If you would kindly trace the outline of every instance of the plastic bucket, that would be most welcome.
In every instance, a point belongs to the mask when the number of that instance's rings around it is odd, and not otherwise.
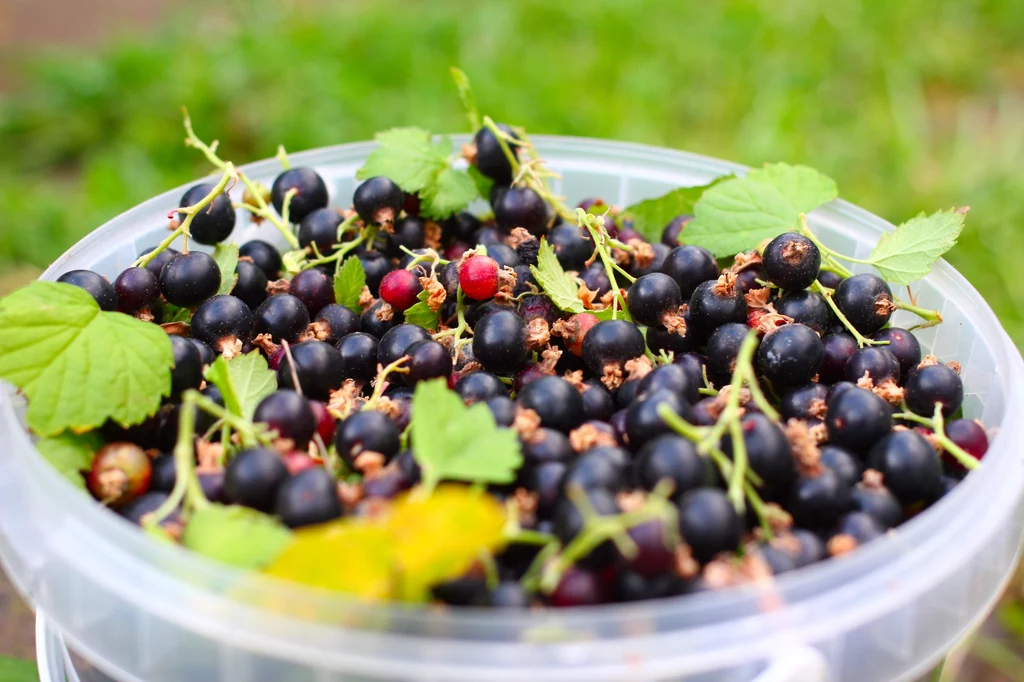
[[[918,335],[927,351],[963,362],[967,416],[983,418],[993,440],[985,465],[927,512],[853,554],[781,576],[769,590],[748,588],[626,605],[509,614],[472,610],[437,613],[409,607],[358,605],[334,595],[240,573],[149,538],[71,487],[36,453],[19,420],[19,405],[12,390],[0,390],[0,557],[12,579],[80,657],[114,679],[169,682],[346,681],[414,680],[424,682],[606,680],[770,681],[853,682],[912,680],[925,673],[989,610],[1012,572],[1022,541],[1024,477],[1021,449],[1024,363],[984,300],[950,265],[940,262],[926,280],[915,286],[921,305],[941,309],[945,322]],[[743,168],[732,164],[670,150],[603,141],[538,136],[538,150],[563,177],[557,188],[571,203],[592,195],[622,205]],[[179,187],[116,218],[75,245],[43,275],[50,279],[72,268],[91,268],[112,277],[166,234],[166,216],[185,190]],[[838,200],[814,212],[810,224],[829,245],[861,258],[890,223]],[[292,155],[293,164],[314,166],[327,181],[335,205],[349,204],[355,172],[374,145],[364,142]],[[273,227],[251,227],[240,217],[237,239],[275,239]],[[280,171],[276,161],[247,166],[247,173],[267,183]]]

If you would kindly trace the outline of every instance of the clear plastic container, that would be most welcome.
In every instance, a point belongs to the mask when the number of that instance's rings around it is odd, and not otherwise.
[[[781,576],[770,588],[748,588],[628,605],[511,614],[472,610],[431,611],[406,606],[357,604],[336,595],[245,574],[153,540],[71,487],[36,453],[20,422],[21,405],[10,387],[0,391],[0,556],[13,581],[84,661],[116,680],[158,681],[305,682],[407,680],[444,682],[673,680],[747,682],[862,682],[912,680],[923,674],[989,611],[1010,575],[1021,548],[1024,481],[1021,450],[1024,366],[1018,353],[979,294],[947,264],[940,262],[926,280],[914,286],[922,305],[940,309],[946,322],[918,334],[925,348],[942,358],[962,361],[966,415],[984,420],[993,442],[984,466],[928,511],[854,554]],[[588,195],[623,204],[745,169],[732,164],[670,150],[596,140],[537,137],[538,149],[562,178],[557,189],[573,203]],[[91,268],[111,277],[166,234],[166,216],[185,190],[181,187],[134,208],[83,239],[44,273],[50,279],[71,268]],[[829,245],[862,258],[890,223],[838,200],[814,212],[810,225]],[[356,170],[374,145],[362,143],[292,155],[292,163],[313,166],[325,177],[335,204],[349,204]],[[253,227],[240,218],[237,239],[276,239],[272,226]],[[246,167],[249,174],[268,183],[280,168],[271,160]]]

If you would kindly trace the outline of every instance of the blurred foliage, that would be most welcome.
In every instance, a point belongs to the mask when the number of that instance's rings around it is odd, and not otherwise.
[[[1024,288],[1016,283],[1024,250],[1024,173],[1019,172],[1024,149],[1024,4],[1016,0],[796,0],[681,3],[676,0],[484,3],[448,1],[238,2],[224,6],[184,3],[160,29],[90,52],[36,55],[17,66],[22,86],[0,103],[0,269],[47,264],[87,231],[147,197],[208,171],[199,156],[182,146],[179,106],[188,105],[201,136],[220,138],[225,156],[240,162],[271,156],[279,142],[291,150],[364,139],[388,126],[416,124],[435,130],[464,130],[466,125],[447,68],[455,63],[467,69],[484,112],[536,132],[614,138],[681,148],[751,164],[776,159],[813,165],[837,179],[842,196],[897,223],[921,210],[971,204],[968,228],[950,258],[986,296],[1017,340],[1024,340]]]

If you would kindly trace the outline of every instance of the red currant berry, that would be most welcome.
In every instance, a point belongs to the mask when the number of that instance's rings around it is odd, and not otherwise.
[[[416,276],[410,271],[402,269],[392,271],[385,275],[381,282],[380,289],[380,295],[383,300],[399,311],[405,311],[417,302],[417,295],[423,290]]]
[[[491,299],[497,292],[499,287],[498,278],[499,267],[495,260],[486,256],[472,256],[463,263],[459,271],[459,281],[464,292],[469,298],[481,301]]]
[[[87,479],[88,488],[96,499],[112,507],[122,506],[137,498],[148,490],[152,473],[151,460],[140,447],[131,443],[112,443],[103,447],[97,452]]]
[[[335,419],[323,403],[318,400],[309,400],[310,406],[316,420],[316,431],[326,445],[333,441],[336,425]]]
[[[984,428],[977,420],[958,419],[949,422],[945,427],[945,432],[947,437],[972,457],[978,460],[982,460],[987,451],[989,444]],[[954,471],[964,471],[963,466],[949,454],[943,453],[943,460],[949,470]]]

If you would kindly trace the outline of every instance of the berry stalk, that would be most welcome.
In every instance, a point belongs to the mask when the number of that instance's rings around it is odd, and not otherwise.
[[[893,415],[893,419],[901,419],[921,424],[931,429],[936,440],[943,449],[956,459],[959,464],[969,471],[980,467],[981,463],[964,450],[947,436],[945,432],[945,421],[940,403],[936,403],[934,414],[932,418],[923,417],[906,409],[902,412]]]

